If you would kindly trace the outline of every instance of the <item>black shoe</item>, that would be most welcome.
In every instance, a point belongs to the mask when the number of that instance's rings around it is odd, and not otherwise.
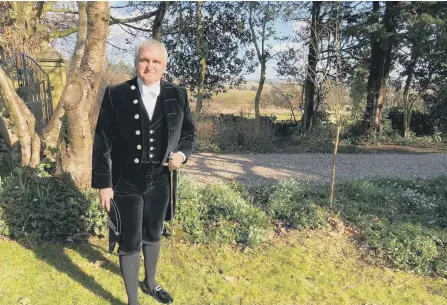
[[[173,299],[169,293],[160,286],[156,286],[151,292],[144,282],[140,282],[140,286],[143,292],[151,296],[156,300],[161,303],[166,304],[171,304],[173,301]]]

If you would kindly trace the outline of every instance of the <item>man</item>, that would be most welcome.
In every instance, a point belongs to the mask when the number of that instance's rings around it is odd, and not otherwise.
[[[168,292],[158,285],[155,279],[156,268],[160,249],[160,241],[164,220],[174,216],[167,211],[170,197],[169,180],[169,169],[175,170],[187,161],[192,151],[196,136],[196,131],[189,105],[186,90],[167,82],[161,80],[167,66],[167,51],[163,44],[155,40],[145,40],[138,45],[135,51],[135,63],[138,77],[106,89],[95,133],[92,166],[92,187],[99,190],[101,204],[109,211],[111,198],[113,198],[121,218],[121,232],[118,242],[119,263],[130,305],[138,304],[138,278],[140,263],[140,252],[142,247],[144,258],[145,278],[141,285],[142,290],[160,302],[167,304],[172,303],[173,299]]]

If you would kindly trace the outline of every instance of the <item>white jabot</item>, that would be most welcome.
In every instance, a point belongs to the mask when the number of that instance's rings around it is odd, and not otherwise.
[[[138,76],[137,81],[138,85],[140,93],[141,93],[142,100],[150,119],[152,120],[152,118],[154,111],[157,99],[160,93],[160,81],[155,84],[150,86],[146,85]]]

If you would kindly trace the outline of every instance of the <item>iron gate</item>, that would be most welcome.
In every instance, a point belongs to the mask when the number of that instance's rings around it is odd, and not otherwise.
[[[35,116],[36,122],[36,132],[41,133],[49,122],[53,112],[51,91],[52,89],[48,75],[34,59],[24,53],[19,53],[8,59],[2,63],[6,74],[9,76],[13,83],[17,93]]]

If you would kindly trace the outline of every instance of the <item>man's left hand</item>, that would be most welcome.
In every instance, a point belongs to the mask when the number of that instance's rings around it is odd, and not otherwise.
[[[179,169],[182,164],[184,160],[184,156],[181,154],[177,152],[175,153],[173,153],[170,158],[169,167],[170,170],[175,170]]]

